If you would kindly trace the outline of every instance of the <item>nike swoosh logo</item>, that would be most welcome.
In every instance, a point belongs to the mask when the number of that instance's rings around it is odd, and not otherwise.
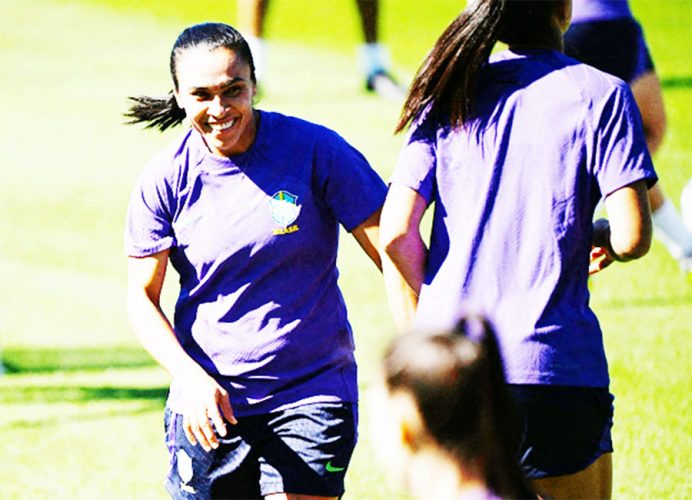
[[[345,470],[345,467],[337,467],[332,465],[331,461],[330,461],[326,464],[326,468],[327,472],[333,473],[337,472],[341,472]]]

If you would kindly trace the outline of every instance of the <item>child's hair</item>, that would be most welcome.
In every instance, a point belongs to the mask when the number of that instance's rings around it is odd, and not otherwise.
[[[396,338],[387,351],[384,360],[385,383],[389,392],[405,391],[411,395],[418,409],[429,438],[453,457],[460,466],[481,463],[488,489],[498,496],[514,498],[535,498],[518,465],[521,425],[512,399],[506,385],[501,357],[492,327],[486,319],[477,317],[465,317],[452,330],[437,334],[409,333]]]
[[[226,24],[220,23],[203,23],[187,27],[178,37],[171,51],[169,66],[174,89],[178,90],[177,65],[178,54],[188,49],[203,45],[212,50],[222,47],[232,51],[242,60],[248,64],[252,82],[256,83],[254,63],[250,49],[246,41],[236,29]],[[147,123],[146,128],[157,128],[162,131],[179,124],[185,119],[185,111],[178,106],[172,90],[166,97],[154,97],[146,96],[128,97],[132,104],[125,116],[130,119],[127,124]]]
[[[447,122],[456,127],[461,127],[465,121],[473,117],[476,101],[476,85],[479,73],[487,62],[491,52],[497,41],[526,45],[540,43],[555,37],[550,20],[556,6],[565,0],[474,0],[445,30],[421,65],[412,83],[395,132],[400,132],[424,113],[437,124]]]

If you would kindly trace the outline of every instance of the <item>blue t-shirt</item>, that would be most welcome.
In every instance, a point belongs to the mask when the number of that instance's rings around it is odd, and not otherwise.
[[[636,103],[624,82],[553,51],[540,50],[519,52],[505,51],[495,56],[479,80],[478,117],[461,129],[435,125],[424,119],[412,127],[391,180],[414,189],[435,206],[429,256],[415,320],[422,329],[447,328],[464,309],[489,314],[497,326],[509,382],[519,384],[544,384],[604,387],[609,383],[601,332],[597,318],[590,308],[587,281],[594,209],[598,199],[642,178],[655,183],[656,176],[646,146]]]
[[[236,416],[262,413],[316,401],[357,401],[357,388],[353,338],[342,296],[337,284],[338,273],[336,263],[340,224],[352,231],[383,204],[387,188],[360,153],[330,129],[276,113],[261,112],[257,137],[248,152],[228,158],[210,154],[198,132],[193,129],[153,159],[141,175],[131,197],[126,225],[126,253],[139,258],[170,248],[170,261],[180,276],[180,294],[175,308],[174,329],[183,349],[228,389]],[[175,381],[168,402],[175,411],[180,403]]]

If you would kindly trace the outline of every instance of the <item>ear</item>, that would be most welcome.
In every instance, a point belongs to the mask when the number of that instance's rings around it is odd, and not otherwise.
[[[412,397],[407,392],[399,391],[394,395],[392,395],[393,410],[398,428],[398,436],[402,445],[407,449],[415,452],[420,446],[425,434],[424,426],[418,409]]]
[[[174,89],[173,93],[177,104],[180,109],[184,109],[184,108],[181,96],[178,90],[176,89]]]

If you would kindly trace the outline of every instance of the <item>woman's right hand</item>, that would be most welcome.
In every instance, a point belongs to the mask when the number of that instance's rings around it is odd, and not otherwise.
[[[237,424],[230,402],[228,392],[222,387],[200,367],[196,367],[175,382],[182,388],[183,404],[183,427],[188,441],[193,445],[200,444],[206,452],[219,446],[218,436],[224,437],[227,433],[225,420],[234,425]]]

